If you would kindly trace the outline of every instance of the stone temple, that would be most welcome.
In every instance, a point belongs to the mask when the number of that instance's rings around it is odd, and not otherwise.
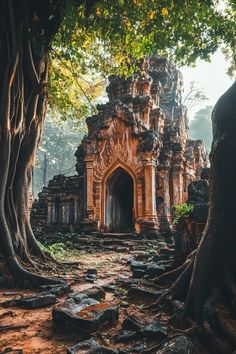
[[[152,233],[168,230],[171,225],[173,205],[184,203],[188,198],[187,192],[189,183],[200,178],[202,170],[208,166],[208,158],[202,140],[189,140],[187,111],[182,102],[183,83],[181,74],[169,59],[158,57],[145,60],[142,65],[142,73],[136,74],[127,79],[114,76],[110,77],[107,92],[109,100],[106,104],[99,105],[97,114],[87,118],[88,134],[84,137],[75,154],[77,161],[76,167],[77,175],[68,177],[61,175],[55,176],[39,195],[38,199],[33,206],[31,216],[33,227],[39,229],[64,231],[89,232],[95,231],[117,233],[137,232]]]

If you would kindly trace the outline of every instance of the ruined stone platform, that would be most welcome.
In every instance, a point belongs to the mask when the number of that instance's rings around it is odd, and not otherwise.
[[[135,252],[136,254],[140,252],[146,252],[148,248],[149,250],[154,252],[164,240],[163,236],[156,238],[140,237],[142,236],[132,233],[94,233],[86,235],[80,234],[67,234],[59,233],[47,234],[45,233],[38,236],[39,241],[46,245],[50,245],[54,243],[63,243],[67,244],[70,243],[70,249],[79,250],[89,252],[102,252],[100,251],[108,252],[129,253]]]

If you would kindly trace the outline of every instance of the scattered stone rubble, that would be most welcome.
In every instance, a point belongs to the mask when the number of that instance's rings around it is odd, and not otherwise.
[[[115,351],[106,347],[99,345],[94,339],[90,339],[76,345],[72,347],[67,350],[67,354],[82,354],[80,353],[89,354],[99,354],[97,353],[106,354],[118,354],[118,351]]]
[[[71,325],[75,327],[80,329],[80,331],[89,333],[94,332],[100,329],[104,323],[114,324],[118,319],[119,314],[117,306],[110,305],[109,303],[99,301],[105,297],[104,291],[100,288],[93,288],[92,287],[93,291],[87,291],[76,293],[72,295],[62,304],[58,306],[53,308],[52,312],[53,320],[57,325],[62,326],[66,326]]]
[[[186,337],[181,335],[169,339],[170,331],[166,321],[149,313],[144,317],[140,317],[138,313],[130,314],[130,310],[135,304],[143,306],[154,303],[163,293],[163,289],[154,284],[156,277],[172,269],[174,258],[173,242],[168,244],[163,241],[141,238],[133,244],[131,234],[128,240],[124,238],[122,243],[131,242],[132,248],[125,245],[126,251],[125,255],[126,263],[130,269],[130,276],[119,274],[111,281],[101,286],[96,285],[102,275],[95,266],[83,270],[84,278],[80,276],[80,282],[89,284],[86,290],[71,292],[70,287],[64,284],[41,286],[38,293],[18,297],[14,305],[31,310],[35,308],[52,306],[53,301],[52,318],[55,326],[65,333],[79,333],[81,339],[73,346],[67,348],[67,353],[114,353],[118,354],[133,353],[142,353],[152,346],[159,347],[152,352],[165,354],[170,353],[182,354],[189,353],[195,354],[194,344]],[[115,245],[116,238],[104,236],[97,239],[108,241],[109,247],[121,247],[119,243]],[[99,248],[101,252],[114,253],[114,248],[110,250],[101,247],[107,247],[106,242]],[[95,275],[94,284],[90,285],[86,278],[88,274]],[[55,300],[62,296],[66,297],[56,304]],[[110,303],[111,293],[114,300]],[[87,251],[91,247],[86,243]],[[176,305],[180,309],[181,303]],[[99,336],[105,339],[102,342]],[[142,272],[142,278],[138,272]],[[116,329],[112,333],[112,327]],[[128,259],[126,253],[130,254]],[[120,325],[116,327],[119,320]]]

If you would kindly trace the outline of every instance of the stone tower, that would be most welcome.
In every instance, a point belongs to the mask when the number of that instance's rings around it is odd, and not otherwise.
[[[75,214],[74,219],[74,227],[79,230],[84,231],[155,233],[169,228],[171,224],[171,207],[175,204],[181,204],[187,200],[187,190],[190,182],[200,177],[201,170],[208,165],[208,158],[202,141],[190,141],[188,134],[188,121],[186,108],[182,104],[182,91],[183,87],[182,76],[170,60],[160,57],[154,57],[143,62],[143,71],[126,79],[114,76],[110,77],[107,92],[109,99],[107,103],[98,106],[98,113],[87,119],[88,133],[76,151],[77,163],[76,168],[77,172],[78,187],[76,195],[65,193],[66,197],[60,199],[49,187],[47,191],[47,226],[51,225],[56,213],[62,215],[63,213],[55,209],[54,201],[57,200],[57,208],[63,208],[64,201],[68,205],[68,198],[74,207],[68,206]],[[57,223],[66,226],[62,219]],[[68,208],[66,216],[70,213]],[[69,179],[73,177],[63,177]]]

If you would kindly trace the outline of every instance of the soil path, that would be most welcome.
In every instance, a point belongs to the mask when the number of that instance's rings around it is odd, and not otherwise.
[[[27,325],[27,328],[9,330],[5,331],[0,331],[0,351],[4,352],[5,348],[22,349],[24,354],[57,354],[66,353],[67,348],[74,345],[80,341],[80,335],[75,333],[70,333],[60,330],[53,325],[51,312],[52,306],[44,308],[31,310],[27,310],[14,307],[0,308],[0,326],[9,325]],[[74,267],[72,272],[69,268],[63,275],[72,281],[72,290],[77,291],[84,290],[97,285],[101,286],[113,283],[120,277],[130,277],[130,271],[126,261],[131,255],[126,253],[106,252],[101,252],[93,254],[84,252],[76,251],[71,257],[67,257],[66,261],[79,261],[80,265],[77,270]],[[14,292],[26,295],[33,293],[29,291],[16,289],[6,289],[0,291],[0,302],[2,302],[18,296]],[[85,274],[88,268],[97,268],[97,280],[93,283],[89,283],[84,280]],[[113,294],[108,292],[106,295],[106,300],[112,303],[118,303],[117,299]],[[64,297],[57,299],[57,303],[64,302]],[[106,342],[106,338],[102,338],[102,342]],[[119,322],[115,327],[119,329]],[[122,310],[120,316],[120,321],[122,318]],[[11,296],[9,292],[13,293]]]

